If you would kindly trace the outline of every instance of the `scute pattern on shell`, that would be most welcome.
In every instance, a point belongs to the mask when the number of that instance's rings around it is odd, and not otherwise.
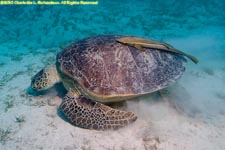
[[[101,36],[95,36],[78,41],[72,44],[59,53],[57,57],[57,62],[61,71],[74,79],[86,89],[97,94],[104,95],[112,95],[135,94],[150,93],[168,86],[177,80],[185,70],[184,63],[186,61],[183,56],[172,53],[154,49],[145,48],[144,53],[133,47],[116,42],[116,39],[123,37],[119,35],[103,35]]]

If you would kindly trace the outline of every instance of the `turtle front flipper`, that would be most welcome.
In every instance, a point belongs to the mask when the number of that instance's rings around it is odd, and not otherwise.
[[[79,91],[72,89],[73,90],[70,89],[66,96],[63,99],[63,101],[61,105],[62,112],[64,113],[71,123],[75,125],[83,128],[100,130],[115,129],[125,126],[133,122],[137,119],[137,117],[134,113],[117,110],[100,103],[92,101],[92,100],[87,98],[80,94],[79,95]]]

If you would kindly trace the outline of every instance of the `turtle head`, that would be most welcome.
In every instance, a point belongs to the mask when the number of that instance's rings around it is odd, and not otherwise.
[[[34,91],[38,91],[47,89],[51,87],[56,83],[60,81],[59,77],[57,73],[55,65],[51,65],[53,66],[49,66],[45,68],[44,68],[37,73],[37,74],[32,77],[31,82],[31,87]]]

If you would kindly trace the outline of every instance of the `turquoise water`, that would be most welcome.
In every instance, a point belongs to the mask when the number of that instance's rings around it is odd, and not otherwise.
[[[180,141],[175,140],[171,142],[159,144],[164,150],[167,144],[167,149],[179,149],[183,148],[194,149],[204,149],[204,141],[209,141],[208,149],[224,149],[225,146],[222,141],[224,137],[225,94],[224,90],[225,86],[225,4],[224,0],[197,0],[183,1],[170,0],[166,1],[146,0],[126,0],[122,1],[116,0],[99,0],[99,5],[58,5],[52,6],[48,5],[20,6],[16,5],[0,6],[0,102],[1,106],[0,115],[0,124],[1,132],[9,128],[11,132],[6,139],[1,137],[0,148],[9,149],[66,149],[66,145],[58,145],[52,146],[51,142],[46,142],[47,138],[63,135],[69,138],[84,136],[76,148],[72,148],[72,141],[68,141],[67,149],[82,149],[82,143],[89,141],[91,149],[95,149],[94,146],[100,149],[122,149],[123,146],[122,137],[128,137],[124,141],[128,146],[131,140],[133,145],[125,147],[125,149],[145,149],[146,147],[139,143],[141,135],[139,135],[147,130],[141,130],[141,126],[135,125],[135,134],[128,129],[129,136],[122,131],[122,133],[113,133],[109,138],[104,132],[103,134],[92,132],[90,137],[89,132],[68,127],[68,134],[62,132],[65,125],[60,117],[55,122],[44,118],[38,122],[49,120],[41,125],[40,130],[41,134],[48,133],[43,131],[48,126],[57,126],[58,123],[63,125],[53,130],[47,129],[50,133],[44,137],[32,137],[33,134],[37,134],[39,129],[38,125],[32,124],[32,118],[45,116],[48,111],[57,116],[56,108],[48,104],[48,99],[53,99],[60,102],[59,91],[53,89],[53,94],[47,94],[47,98],[30,96],[26,91],[29,86],[31,77],[39,70],[45,66],[54,63],[56,53],[72,42],[79,39],[100,34],[120,34],[138,36],[156,40],[168,43],[175,47],[193,55],[200,59],[200,63],[196,65],[189,60],[186,66],[186,72],[184,75],[172,89],[171,93],[164,92],[164,98],[160,99],[160,103],[154,102],[148,102],[144,101],[144,104],[137,102],[127,104],[129,109],[133,109],[140,116],[140,120],[145,121],[149,119],[144,112],[155,113],[153,124],[159,125],[160,121],[156,118],[162,118],[167,115],[160,114],[154,107],[165,108],[161,104],[166,99],[178,110],[183,112],[188,119],[192,118],[196,118],[207,124],[203,131],[211,130],[212,132],[205,134],[199,131],[197,135],[191,134],[190,139],[198,139],[202,136],[215,135],[214,139],[208,138],[196,143]],[[15,123],[15,116],[24,115],[27,123]],[[105,136],[106,143],[101,144],[98,140],[94,140],[94,134],[99,138]],[[176,135],[174,139],[184,138],[186,134],[182,135],[174,132],[169,135]],[[80,133],[76,136],[67,135],[75,130]],[[182,132],[184,128],[179,128],[180,123],[174,122],[175,127],[178,124],[177,130]],[[115,143],[112,139],[110,146],[106,146],[113,136]],[[165,130],[160,130],[160,132],[173,130],[165,127]],[[57,143],[61,141],[57,138],[53,138]],[[27,129],[31,134],[25,133]],[[167,113],[166,109],[161,112]],[[162,134],[156,135],[161,138]],[[149,108],[145,106],[149,103]],[[152,111],[148,110],[152,107]],[[210,123],[210,127],[206,126]],[[41,143],[45,140],[44,144]]]
[[[113,34],[117,33],[142,36],[159,40],[164,40],[168,38],[184,37],[189,35],[193,31],[198,29],[207,32],[204,28],[213,27],[224,27],[224,18],[225,14],[223,10],[225,6],[224,1],[216,0],[179,2],[171,0],[166,2],[161,0],[157,2],[150,0],[139,1],[131,0],[126,0],[122,2],[118,1],[99,1],[99,5],[69,6],[1,6],[1,29],[0,34],[2,35],[0,41],[1,43],[10,42],[20,43],[20,45],[29,45],[27,46],[42,48],[57,47],[75,40],[85,37],[98,34]]]

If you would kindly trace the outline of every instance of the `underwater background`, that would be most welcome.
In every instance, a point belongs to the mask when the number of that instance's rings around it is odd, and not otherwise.
[[[160,0],[122,0],[99,0],[98,5],[0,5],[0,149],[8,150],[17,149],[67,149],[89,149],[110,149],[114,150],[127,149],[167,149],[176,150],[184,149],[225,150],[225,33],[225,2],[221,0],[194,0],[182,1],[170,0],[166,1]],[[63,93],[58,87],[54,88],[48,93],[36,96],[30,95],[27,91],[32,76],[43,67],[54,63],[56,54],[73,41],[99,34],[122,34],[143,37],[168,43],[181,50],[196,56],[201,61],[197,65],[188,60],[185,73],[177,83],[166,89],[132,101],[127,101],[121,106],[114,106],[119,108],[134,111],[139,117],[137,122],[126,128],[115,131],[93,131],[78,128],[64,121],[57,113]]]

